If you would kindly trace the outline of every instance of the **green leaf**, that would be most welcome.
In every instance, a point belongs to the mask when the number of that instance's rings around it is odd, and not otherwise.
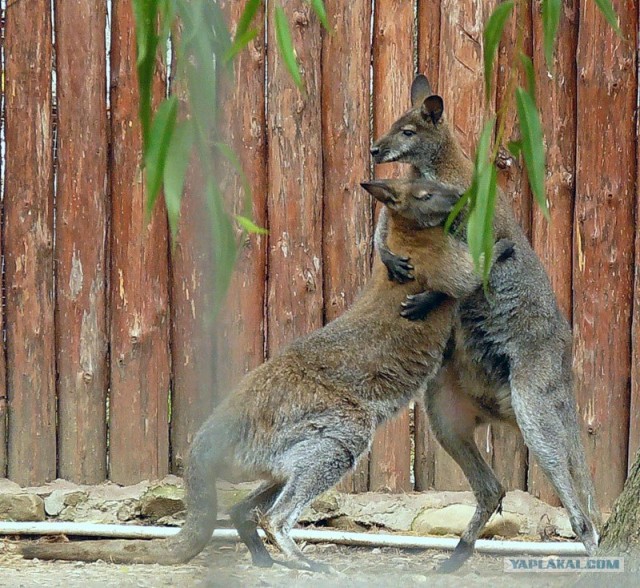
[[[234,40],[234,44],[248,32],[250,26],[253,21],[262,2],[262,0],[247,0],[243,11],[237,26]]]
[[[520,156],[522,149],[522,142],[520,141],[509,141],[507,144],[507,148],[512,155],[517,158]]]
[[[524,53],[520,53],[519,58],[524,69],[527,80],[527,89],[529,93],[534,98],[536,94],[536,82],[534,68],[533,63],[530,57]]]
[[[227,144],[220,142],[215,142],[214,146],[222,156],[226,160],[230,163],[240,178],[244,190],[246,203],[248,202],[250,211],[251,203],[251,191],[250,184],[241,163],[236,154]]]
[[[610,25],[621,38],[622,34],[619,24],[619,20],[614,8],[613,7],[610,0],[595,0],[597,6],[607,21]]]
[[[518,116],[521,134],[522,151],[531,188],[535,198],[548,220],[549,215],[545,192],[545,157],[542,130],[538,112],[533,99],[529,93],[519,86],[516,90],[516,97]]]
[[[268,230],[257,225],[250,219],[245,216],[240,215],[236,215],[236,221],[246,232],[264,235],[268,234]]]
[[[149,148],[146,154],[145,163],[147,186],[147,215],[151,214],[156,201],[162,183],[165,161],[176,123],[178,101],[174,95],[163,101],[158,108],[151,127],[149,138]]]
[[[486,99],[489,100],[494,59],[501,39],[506,21],[513,10],[514,4],[514,0],[508,0],[499,4],[494,10],[487,21],[484,30],[484,63],[485,93]]]
[[[548,71],[553,71],[553,56],[556,37],[559,24],[562,6],[562,0],[542,0],[542,15],[544,42],[544,50]]]
[[[218,312],[230,282],[234,267],[238,248],[231,218],[225,208],[223,199],[214,178],[210,178],[206,185],[205,194],[211,221],[212,235],[214,242],[214,260],[216,276],[214,296],[214,314]]]
[[[444,228],[445,233],[449,233],[454,222],[461,212],[469,200],[471,192],[468,189],[458,200],[454,206],[447,219],[445,223]]]
[[[149,146],[152,115],[152,91],[156,52],[160,38],[156,30],[157,13],[158,7],[155,0],[133,0],[133,7],[135,23],[136,47],[136,64],[139,94],[139,104],[138,108],[143,140],[143,150],[146,157]]]
[[[318,17],[320,21],[323,26],[327,31],[331,30],[330,24],[328,18],[325,6],[323,0],[309,0],[312,8]]]
[[[252,40],[258,36],[258,32],[257,29],[252,29],[247,31],[240,37],[236,37],[232,45],[225,54],[223,60],[227,63],[233,60],[237,54],[241,52]]]
[[[275,24],[277,45],[287,68],[294,82],[298,88],[302,88],[302,78],[294,49],[289,24],[284,9],[280,6],[276,6],[275,11]]]
[[[491,251],[493,244],[493,213],[496,194],[495,168],[490,161],[491,143],[495,126],[495,117],[491,117],[484,125],[478,144],[472,185],[469,190],[471,204],[467,222],[467,242],[476,270],[480,270],[484,254],[483,276],[488,276],[487,265],[491,260]],[[487,251],[489,251],[488,262],[487,259]]]
[[[178,124],[175,129],[170,142],[164,169],[163,179],[164,195],[171,235],[174,240],[177,234],[182,197],[187,170],[189,166],[193,141],[193,130],[190,122],[186,121]]]

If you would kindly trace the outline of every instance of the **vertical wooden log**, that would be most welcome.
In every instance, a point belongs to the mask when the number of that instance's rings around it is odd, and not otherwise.
[[[281,4],[291,25],[295,50],[302,65],[306,94],[296,88],[277,51],[273,15],[275,3],[269,4],[268,77],[268,119],[270,132],[268,144],[268,223],[269,227],[267,317],[268,335],[267,347],[269,356],[295,338],[322,326],[323,319],[322,276],[322,204],[323,174],[321,126],[321,65],[320,61],[321,41],[320,25],[307,3],[301,3],[297,0],[284,0]]]
[[[634,3],[616,2],[616,8],[625,42],[618,39],[593,2],[582,0],[580,4],[577,61],[578,80],[577,95],[576,199],[574,228],[573,305],[576,387],[579,410],[589,434],[587,449],[589,463],[595,478],[596,491],[603,510],[609,509],[621,490],[627,473],[629,435],[631,316],[633,277],[634,220],[636,169],[636,150],[630,139],[636,134],[634,121],[637,89],[637,77],[635,52],[638,15]]]
[[[432,88],[436,93],[438,90],[438,79],[440,59],[441,12],[441,0],[417,0],[418,54],[418,71],[425,74],[429,80]]]
[[[635,239],[635,256],[634,297],[632,331],[631,378],[631,388],[629,434],[628,465],[629,474],[636,461],[636,455],[640,449],[640,233],[639,229],[640,219],[640,193],[637,188],[640,184],[640,150],[637,143],[640,139],[640,121],[636,114],[636,167],[637,171],[636,180],[637,190],[636,194]],[[640,85],[640,76],[638,81]]]
[[[37,0],[35,2],[11,4],[6,11],[5,48],[6,70],[6,181],[5,188],[7,327],[7,380],[10,408],[8,448],[8,476],[21,485],[37,485],[53,479],[56,473],[55,365],[53,267],[53,197],[52,108],[51,84],[52,74],[52,35],[49,1]]]
[[[212,265],[213,248],[209,213],[204,194],[204,184],[197,156],[194,154],[186,175],[177,236],[171,250],[170,293],[171,327],[171,357],[172,379],[170,435],[171,459],[171,472],[179,475],[183,473],[185,462],[194,434],[213,409],[215,402],[215,334],[213,324],[213,303],[210,295],[213,291],[215,276]],[[189,116],[186,83],[173,79],[172,92],[180,101],[180,117]]]
[[[246,236],[241,248],[225,305],[216,328],[219,344],[217,351],[217,390],[223,397],[247,371],[262,363],[264,356],[264,316],[267,236],[254,234]],[[264,91],[265,50],[261,24],[265,16],[261,8],[254,26],[259,27],[261,34],[237,58],[234,77],[229,76],[220,110],[225,113],[224,127],[220,129],[229,145],[235,150],[251,187],[252,205],[251,213],[254,221],[263,228],[266,223],[267,184],[265,98]],[[230,165],[226,165],[221,175],[223,180],[222,191],[227,200],[228,209],[239,215],[244,215],[245,195],[241,179]],[[245,3],[228,0],[221,5],[233,27],[239,20]],[[295,198],[295,191],[287,196]]]
[[[417,22],[418,28],[418,71],[427,75],[433,90],[436,94],[439,90],[438,80],[440,55],[440,34],[441,0],[418,0]],[[425,490],[435,487],[435,457],[439,446],[429,427],[428,420],[422,402],[416,402],[414,409],[415,445],[414,467],[415,485],[415,490]]]
[[[414,14],[412,2],[397,2],[393,0],[377,0],[373,39],[374,71],[373,90],[374,138],[381,136],[398,117],[410,107],[410,88],[414,73],[413,60],[413,42]],[[388,489],[396,493],[411,490],[411,444],[409,411],[405,410],[396,418],[384,426],[377,432],[372,446],[370,466],[370,490]],[[376,166],[376,177],[383,178],[406,173],[406,169],[398,164]]]
[[[170,380],[168,278],[168,247],[166,213],[162,205],[156,208],[149,224],[145,220],[146,191],[141,163],[142,142],[138,116],[135,35],[134,21],[130,2],[115,0],[113,4],[112,35],[112,118],[111,122],[112,142],[111,180],[112,185],[111,298],[111,372],[109,435],[109,475],[113,482],[131,484],[144,479],[161,477],[168,472],[168,402]],[[156,96],[162,96],[164,84],[158,74]]]
[[[342,314],[351,304],[369,275],[372,250],[372,205],[370,196],[360,189],[359,182],[369,177],[369,169],[370,43],[371,0],[359,0],[346,4],[337,0],[329,0],[325,5],[335,34],[325,34],[322,55],[322,84],[324,179],[324,194],[323,242],[327,244],[323,250],[325,318],[327,322]],[[349,491],[365,491],[368,486],[368,462],[364,460],[354,475],[343,482],[342,489]]]
[[[498,53],[496,91],[496,111],[511,101],[506,113],[505,130],[499,153],[498,162],[499,173],[498,182],[512,204],[515,215],[527,235],[531,235],[531,208],[532,200],[522,158],[513,158],[506,149],[507,142],[518,139],[520,135],[515,106],[514,87],[509,87],[511,66],[518,63],[519,58],[515,51],[520,15],[514,12],[507,22]],[[491,429],[492,443],[493,447],[492,464],[496,474],[507,490],[516,489],[526,489],[527,451],[521,435],[514,428],[499,424],[492,424]],[[531,9],[528,2],[521,6],[525,11],[524,49],[527,55],[531,56]],[[515,81],[520,85],[526,85],[525,77],[520,70]]]
[[[78,483],[95,484],[106,478],[106,449],[107,339],[105,297],[106,280],[105,267],[107,208],[107,152],[108,146],[106,100],[106,54],[104,30],[107,6],[100,0],[91,0],[83,3],[59,3],[56,9],[58,113],[58,168],[56,252],[57,272],[56,288],[57,292],[56,324],[58,380],[59,476]]]
[[[551,219],[550,223],[546,220],[537,206],[533,205],[532,226],[532,242],[548,273],[560,306],[566,317],[571,321],[572,311],[573,226],[575,179],[576,132],[576,65],[578,1],[570,0],[563,4],[554,63],[554,76],[549,76],[544,57],[542,19],[534,6],[533,21],[533,57],[537,83],[537,94],[547,151],[547,168],[546,191]],[[534,459],[529,464],[528,489],[532,494],[552,504],[560,503],[551,486]]]
[[[453,0],[441,0],[440,49],[439,92],[443,96],[446,114],[466,154],[472,158],[475,153],[475,148],[485,117],[483,61],[483,40],[482,35],[484,23],[496,5],[496,1],[465,0],[461,2]],[[441,447],[437,446],[435,454],[435,484],[438,489],[456,490],[469,489],[468,484],[461,470]],[[476,434],[476,442],[485,459],[492,464],[493,433],[486,425],[479,428]],[[493,96],[489,101],[489,111],[493,111],[495,100]]]
[[[7,477],[7,435],[8,413],[6,368],[6,344],[4,340],[0,346],[0,477]],[[5,212],[4,203],[0,207],[0,255],[4,255],[5,240],[4,236],[5,230]],[[5,25],[4,18],[0,24],[0,50],[4,53]],[[0,313],[0,330],[4,332],[5,323],[4,308],[4,304]],[[4,62],[0,64],[2,79],[5,80],[5,66]],[[4,275],[0,275],[0,282],[4,290]],[[4,108],[1,113],[4,127],[5,113]],[[5,85],[3,82],[2,87],[2,93],[4,97]],[[4,186],[5,177],[0,178]]]

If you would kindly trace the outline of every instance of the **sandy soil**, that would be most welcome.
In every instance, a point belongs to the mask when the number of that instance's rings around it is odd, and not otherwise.
[[[474,587],[509,588],[513,586],[573,586],[578,578],[576,574],[516,574],[503,572],[503,558],[477,555],[455,575],[445,576],[433,574],[435,566],[447,557],[446,553],[431,551],[413,552],[387,548],[381,549],[359,548],[331,545],[304,545],[304,551],[313,558],[330,564],[336,572],[329,575],[290,570],[279,565],[266,570],[252,567],[245,547],[239,545],[211,546],[189,564],[176,566],[140,565],[127,566],[102,563],[56,562],[25,561],[17,553],[18,540],[0,540],[0,587],[25,588],[40,586],[72,588],[81,587],[119,587],[151,588],[171,586],[184,587],[304,587],[335,588],[339,587],[370,588],[436,586],[461,588]],[[638,579],[623,578],[620,574],[592,574],[600,586],[604,583],[617,586],[640,586]]]

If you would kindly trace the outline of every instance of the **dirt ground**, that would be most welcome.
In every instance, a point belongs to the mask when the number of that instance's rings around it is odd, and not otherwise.
[[[169,566],[147,565],[120,565],[101,563],[24,561],[16,552],[19,541],[0,540],[0,587],[27,588],[40,586],[69,588],[84,587],[152,588],[172,586],[181,587],[317,587],[392,588],[428,586],[460,588],[475,587],[509,588],[513,586],[575,586],[577,574],[523,573],[503,573],[503,558],[477,555],[456,574],[447,576],[433,574],[435,566],[449,555],[436,551],[404,551],[388,548],[379,549],[346,547],[333,545],[305,545],[303,551],[313,558],[330,564],[336,572],[329,575],[290,570],[281,566],[265,569],[251,567],[246,548],[240,545],[212,545],[188,565]],[[637,577],[623,579],[622,574],[590,574],[597,577],[600,586],[604,583],[616,586],[640,586]]]

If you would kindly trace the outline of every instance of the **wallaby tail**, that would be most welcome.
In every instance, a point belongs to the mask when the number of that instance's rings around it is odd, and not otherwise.
[[[597,527],[600,528],[602,524],[602,516],[597,501],[593,480],[587,463],[586,456],[580,433],[577,427],[571,427],[569,445],[569,466],[571,475],[583,509]]]
[[[186,521],[178,534],[170,538],[157,540],[117,540],[75,541],[66,543],[28,544],[22,547],[21,554],[27,559],[90,561],[101,560],[116,563],[157,563],[166,565],[184,563],[190,560],[201,552],[211,538],[217,519],[217,498],[215,484],[215,471],[228,445],[228,438],[212,417],[197,433],[193,441],[185,474],[187,513]]]

